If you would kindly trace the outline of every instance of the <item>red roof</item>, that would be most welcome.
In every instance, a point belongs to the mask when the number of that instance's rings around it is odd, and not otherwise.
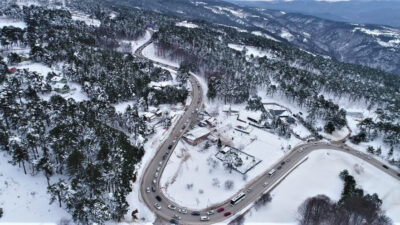
[[[10,73],[14,73],[18,70],[14,67],[10,69],[7,71]]]

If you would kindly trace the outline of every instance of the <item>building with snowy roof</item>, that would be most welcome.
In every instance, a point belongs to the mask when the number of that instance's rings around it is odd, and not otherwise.
[[[186,142],[194,146],[196,145],[207,138],[210,133],[210,130],[204,127],[198,127],[190,131],[186,134],[184,136],[184,140],[185,138]]]

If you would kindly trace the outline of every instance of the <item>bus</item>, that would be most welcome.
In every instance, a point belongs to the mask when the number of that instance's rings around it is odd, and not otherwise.
[[[268,172],[269,176],[272,176],[275,172],[277,170],[273,169]]]
[[[235,205],[245,198],[245,194],[244,192],[240,192],[239,194],[232,199],[231,198],[231,202],[230,202],[232,206]]]

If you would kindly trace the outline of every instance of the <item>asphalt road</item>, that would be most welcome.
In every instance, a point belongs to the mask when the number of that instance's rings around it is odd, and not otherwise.
[[[189,79],[192,85],[192,89],[191,93],[192,101],[190,105],[186,107],[185,112],[172,130],[169,136],[161,145],[153,158],[146,168],[142,178],[140,186],[141,196],[143,200],[147,205],[158,217],[168,221],[175,215],[182,217],[177,221],[181,224],[185,224],[189,225],[196,224],[212,224],[224,221],[228,218],[224,216],[224,212],[231,212],[230,218],[249,206],[263,194],[269,191],[276,186],[293,170],[301,163],[306,160],[309,153],[316,150],[327,149],[339,151],[347,153],[359,158],[369,163],[377,168],[399,180],[400,178],[397,172],[389,167],[384,168],[382,163],[366,154],[355,150],[343,145],[337,145],[324,142],[320,142],[306,143],[291,150],[292,151],[274,165],[263,174],[250,181],[246,186],[241,189],[238,193],[243,191],[246,195],[244,199],[234,206],[230,205],[230,199],[206,209],[187,209],[187,214],[178,213],[176,209],[183,207],[164,196],[160,188],[159,182],[168,160],[181,136],[190,126],[190,124],[195,122],[197,117],[196,109],[200,109],[202,105],[202,98],[203,94],[200,85],[192,74]],[[194,216],[190,214],[194,211],[199,211],[202,216],[206,214],[210,209],[216,209],[223,207],[224,211],[220,213],[215,212],[213,215],[209,215],[209,221],[200,221],[200,216]],[[134,54],[138,57],[143,57],[142,50],[150,44],[151,40],[137,50]],[[164,64],[156,62],[153,63],[175,70],[179,68]],[[272,169],[276,169],[276,172],[271,176],[267,173]],[[167,205],[174,205],[178,208],[173,210],[169,209]],[[158,210],[154,205],[156,202],[162,207]],[[169,154],[166,153],[170,145],[172,146],[170,150]],[[155,196],[159,196],[162,200],[158,201]],[[156,172],[158,172],[158,176],[154,177]],[[281,168],[277,169],[279,165]],[[150,189],[149,193],[147,189]],[[163,161],[164,156],[166,157]]]

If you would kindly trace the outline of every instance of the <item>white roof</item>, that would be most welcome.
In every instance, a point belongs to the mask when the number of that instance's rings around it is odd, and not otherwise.
[[[210,133],[210,132],[207,128],[201,127],[197,127],[186,134],[185,137],[186,138],[189,140],[193,141],[206,135]]]
[[[257,120],[257,121],[261,120],[261,118],[262,112],[260,111],[252,111],[244,110],[246,111],[241,111],[239,115],[239,119],[244,120],[245,120],[246,122],[247,118],[251,118]]]

